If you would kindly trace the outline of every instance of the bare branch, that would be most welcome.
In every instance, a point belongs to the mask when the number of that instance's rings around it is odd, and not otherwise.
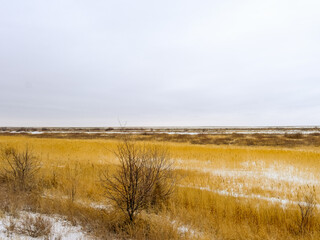
[[[172,162],[169,158],[169,154],[167,149],[163,147],[141,144],[130,141],[126,137],[122,142],[118,144],[115,152],[114,153],[120,162],[117,171],[112,175],[107,172],[103,173],[101,178],[103,186],[109,199],[113,202],[115,206],[126,214],[130,222],[133,222],[137,214],[146,207],[153,205],[168,198],[172,194],[175,181],[172,171]]]
[[[37,174],[40,169],[41,165],[40,161],[36,158],[34,154],[27,144],[23,151],[18,151],[16,148],[8,147],[3,148],[1,152],[1,161],[3,162],[3,166],[0,173],[1,179],[8,182],[13,184],[14,189],[17,189],[23,191],[31,190],[34,186],[34,182],[36,178]]]

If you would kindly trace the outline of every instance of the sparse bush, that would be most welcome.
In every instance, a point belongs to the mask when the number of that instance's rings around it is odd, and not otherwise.
[[[48,236],[50,234],[52,227],[52,223],[47,219],[41,216],[35,216],[25,215],[22,219],[19,226],[16,231],[21,234],[36,238],[44,236]]]
[[[317,202],[316,197],[316,191],[314,186],[312,187],[308,186],[299,190],[298,197],[299,201],[298,205],[300,212],[299,219],[298,217],[297,224],[299,228],[299,232],[303,234],[307,231],[310,226],[312,219],[314,215],[314,210],[315,212]]]
[[[4,226],[8,239],[12,233],[16,230],[16,223],[13,217],[9,217],[9,218],[5,223],[4,221]]]
[[[24,150],[20,151],[15,148],[7,147],[3,148],[1,153],[2,167],[0,174],[0,179],[4,182],[11,184],[14,190],[26,191],[30,191],[36,187],[36,183],[37,175],[41,165],[40,161],[36,157],[27,145]]]
[[[107,172],[103,174],[101,179],[108,197],[118,209],[125,213],[129,221],[133,223],[137,214],[142,210],[155,203],[160,202],[169,197],[173,193],[174,178],[172,174],[172,163],[170,162],[167,149],[155,146],[145,145],[139,145],[135,143],[124,140],[122,143],[118,144],[115,154],[119,160],[120,165],[116,172],[111,177]]]
[[[4,225],[7,236],[8,237],[10,237],[12,233],[15,233],[25,235],[33,238],[44,237],[45,237],[46,240],[51,232],[52,226],[52,225],[51,221],[41,216],[31,216],[27,214],[28,215],[25,215],[20,218],[16,218],[10,217],[5,221]]]

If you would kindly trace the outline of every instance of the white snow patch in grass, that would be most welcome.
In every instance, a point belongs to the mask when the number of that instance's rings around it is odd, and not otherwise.
[[[34,132],[30,132],[30,134],[34,135],[43,134],[45,132],[36,131],[32,131]]]
[[[181,226],[177,228],[178,232],[183,234],[186,233],[191,232],[189,233],[194,234],[194,231],[189,229],[189,228],[185,226]]]
[[[174,220],[170,222],[172,223],[171,224],[175,226],[179,234],[183,235],[190,234],[191,237],[197,237],[197,238],[203,234],[193,229],[189,226],[181,224],[179,221]]]
[[[21,218],[28,216],[34,218],[40,216],[46,220],[50,221],[52,225],[51,232],[48,237],[52,239],[71,240],[94,239],[89,236],[82,230],[81,226],[72,226],[72,224],[61,216],[55,215],[51,216],[43,214],[26,212],[20,212],[20,218],[13,218],[9,216],[5,216],[4,218],[0,219],[0,239],[19,239],[23,240],[40,239],[47,239],[46,236],[39,237],[35,238],[13,232],[9,234],[6,229],[10,222],[11,221],[15,223],[17,227],[21,226]]]
[[[230,169],[215,169],[208,167],[190,167],[176,166],[175,169],[179,169],[192,171],[196,171],[205,173],[209,173],[214,176],[226,177],[231,178],[243,178],[261,179],[272,180],[282,182],[296,183],[299,184],[304,185],[308,184],[313,185],[319,185],[319,181],[316,176],[310,173],[307,175],[300,171],[292,167],[286,168],[279,167],[275,166],[258,170],[236,169],[238,170]]]

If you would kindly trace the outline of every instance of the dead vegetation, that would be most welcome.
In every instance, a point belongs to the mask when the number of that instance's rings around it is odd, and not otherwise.
[[[51,232],[52,224],[49,220],[41,216],[34,216],[26,215],[21,218],[21,219],[18,227],[16,227],[14,232],[16,232],[23,235],[29,236],[34,238],[43,237],[48,237]]]
[[[138,213],[147,208],[148,206],[160,203],[168,198],[172,194],[174,185],[174,178],[172,172],[172,163],[170,160],[167,149],[150,145],[140,145],[134,142],[127,140],[125,140],[117,145],[117,150],[114,152],[119,161],[120,165],[114,174],[111,175],[107,172],[104,173],[101,179],[103,185],[106,191],[108,198],[113,202],[114,206],[121,210],[127,216],[129,221],[133,223]]]
[[[1,149],[1,155],[2,167],[0,171],[0,178],[2,182],[6,183],[11,186],[13,190],[18,191],[16,190],[23,191],[29,191],[34,190],[37,186],[37,175],[40,169],[41,165],[40,161],[39,161],[30,148],[27,145],[24,150],[19,151],[18,149],[11,147],[5,147]]]
[[[316,193],[320,187],[301,188],[299,197],[295,192],[295,183],[280,179],[278,175],[271,175],[275,180],[260,178],[251,179],[246,176],[236,176],[237,171],[254,174],[255,169],[262,177],[267,169],[271,169],[286,172],[296,168],[311,176],[314,172],[318,172],[320,152],[318,148],[306,148],[288,149],[257,147],[211,146],[192,144],[164,143],[171,152],[170,158],[176,159],[174,166],[179,168],[171,168],[169,163],[168,169],[182,180],[175,186],[176,190],[166,201],[162,191],[166,185],[147,182],[150,177],[142,177],[138,185],[132,185],[137,177],[123,174],[135,170],[131,173],[146,173],[153,164],[139,165],[140,160],[128,161],[128,156],[145,156],[159,156],[155,162],[161,162],[160,159],[169,159],[167,153],[158,147],[163,144],[157,141],[147,142],[131,142],[134,146],[119,145],[119,141],[101,140],[92,140],[46,139],[19,137],[0,137],[0,141],[17,147],[17,152],[24,152],[25,148],[21,147],[28,141],[32,143],[34,156],[41,156],[42,165],[35,175],[36,183],[43,192],[33,190],[12,192],[5,181],[0,184],[0,210],[4,215],[18,218],[21,211],[30,211],[48,215],[57,214],[63,216],[75,225],[81,225],[86,232],[98,239],[160,239],[235,239],[284,239],[295,240],[320,239],[320,217],[316,203]],[[105,189],[99,180],[99,174],[104,168],[109,170],[108,180],[114,180],[113,175],[123,180],[117,183],[126,183],[127,189],[144,189],[144,186],[153,186],[150,191],[141,190],[146,199],[133,224],[128,223],[128,217],[119,211],[114,201],[106,200],[104,193]],[[226,193],[237,193],[236,185],[242,185],[243,195],[251,196],[256,195],[262,198],[247,198],[240,195],[230,195]],[[118,158],[104,149],[117,149]],[[295,175],[292,181],[298,180],[298,187],[306,184]],[[7,229],[17,229],[16,221],[7,225]],[[286,197],[293,201],[286,204],[277,203]],[[0,166],[7,166],[6,161],[2,161]],[[169,179],[168,187],[172,182],[171,177],[162,179]],[[233,140],[243,136],[234,135]],[[216,169],[220,171],[218,175],[214,175]],[[125,164],[122,168],[121,157]],[[292,175],[300,173],[292,171]],[[154,175],[155,171],[146,176]],[[214,191],[221,190],[222,194]],[[289,194],[294,191],[294,196]],[[268,201],[268,196],[273,202]],[[148,166],[141,168],[136,166]],[[268,180],[271,184],[267,185]]]
[[[299,198],[298,206],[300,211],[300,215],[297,221],[297,224],[299,229],[299,233],[304,234],[310,231],[310,227],[312,224],[313,219],[314,221],[315,210],[316,212],[317,198],[316,191],[314,186],[306,186],[305,188],[301,188],[299,192],[298,193],[298,200]]]
[[[156,131],[152,129],[136,128],[126,128],[122,129],[106,128],[107,129],[99,128],[39,128],[17,128],[10,129],[4,128],[0,135],[5,136],[17,135],[38,138],[50,138],[73,139],[103,139],[122,140],[124,135],[118,132],[125,131],[134,141],[155,141],[164,142],[187,143],[205,145],[224,145],[247,146],[266,146],[289,147],[313,146],[316,147],[320,146],[320,132],[318,128],[307,128],[306,131],[312,131],[312,133],[305,134],[301,133],[286,133],[280,134],[276,131],[284,131],[285,129],[279,128],[267,129],[260,129],[263,130],[274,130],[276,133],[259,133],[257,129],[241,129],[248,132],[253,131],[252,134],[244,133],[237,133],[237,130],[233,133],[226,133],[227,129],[216,129],[216,132],[213,134],[206,129],[161,129],[161,131]],[[41,130],[42,134],[28,134],[31,132],[36,132]],[[178,132],[175,134],[167,134],[166,131],[170,132],[173,130]],[[193,131],[198,133],[196,134],[187,134]],[[295,128],[290,130],[296,130]]]

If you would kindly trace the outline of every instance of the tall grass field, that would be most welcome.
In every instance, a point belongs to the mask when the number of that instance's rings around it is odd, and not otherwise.
[[[39,138],[27,136],[0,136],[0,148],[14,147],[22,150],[28,145],[41,164],[38,174],[37,191],[30,193],[20,193],[8,191],[6,183],[1,184],[1,217],[5,219],[8,215],[16,217],[22,212],[30,212],[48,216],[60,216],[85,233],[81,238],[102,239],[215,239],[228,240],[235,239],[320,239],[320,215],[318,201],[320,194],[320,148],[315,146],[266,146],[208,145],[193,144],[188,142],[156,141],[148,138],[137,143],[163,146],[169,149],[172,166],[176,178],[173,195],[156,207],[143,210],[139,215],[135,226],[124,223],[122,214],[116,211],[106,195],[101,183],[101,173],[107,169],[112,172],[116,170],[119,162],[113,152],[120,140],[99,138],[87,139],[76,139],[47,137]],[[303,215],[309,209],[308,216]]]

